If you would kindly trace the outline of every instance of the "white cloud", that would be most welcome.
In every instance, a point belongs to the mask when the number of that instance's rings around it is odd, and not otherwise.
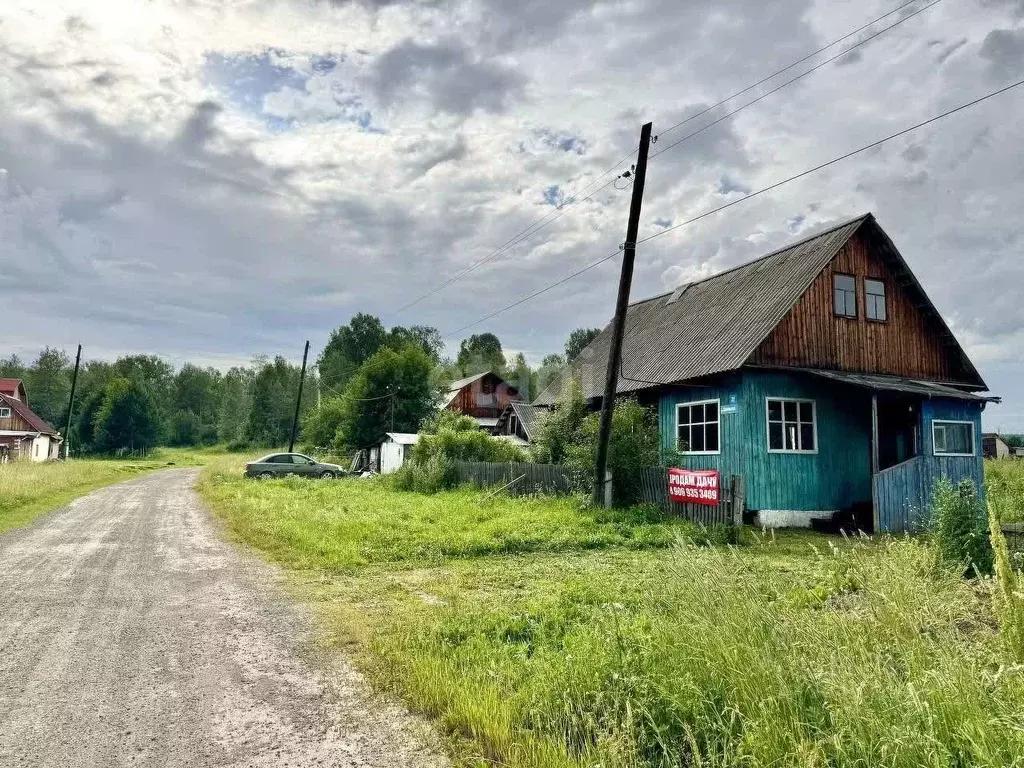
[[[676,0],[501,1],[257,0],[248,3],[111,0],[10,0],[0,12],[0,169],[0,301],[16,300],[36,322],[7,330],[5,347],[28,353],[46,343],[115,352],[148,350],[183,359],[239,361],[315,343],[356,311],[378,312],[386,322],[428,323],[448,332],[615,250],[622,239],[629,191],[608,188],[428,301],[396,317],[394,309],[488,254],[552,209],[544,199],[570,195],[635,147],[640,123],[653,118],[657,132],[892,7],[892,3],[724,1],[716,5]],[[1023,355],[1019,213],[1024,197],[1024,100],[1013,93],[653,241],[639,250],[634,297],[641,297],[761,254],[822,223],[872,209],[1006,403],[999,411],[1024,424],[1024,378],[1008,374]],[[869,44],[838,66],[828,66],[651,162],[641,234],[648,235],[995,88],[1013,77],[1024,28],[1024,6],[1017,0],[969,0],[937,5]],[[536,362],[578,325],[601,325],[611,312],[617,265],[612,261],[487,325]],[[662,137],[660,148],[723,113],[720,109]]]

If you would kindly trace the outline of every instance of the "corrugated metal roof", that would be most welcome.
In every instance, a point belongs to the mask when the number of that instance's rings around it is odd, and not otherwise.
[[[789,311],[821,271],[871,214],[865,214],[752,261],[673,291],[629,305],[626,320],[618,392],[623,393],[718,373],[739,368]],[[573,367],[579,374],[585,398],[602,396],[611,336],[610,323],[576,360]],[[564,376],[551,383],[535,401],[534,405],[549,405],[558,400]]]
[[[419,439],[419,434],[407,433],[390,433],[386,433],[387,437],[393,442],[404,445],[412,445],[418,443]]]
[[[484,371],[486,372],[479,373],[472,376],[457,380],[452,382],[448,388],[449,393],[455,393],[457,392],[466,386],[486,376],[490,371]]]
[[[629,306],[626,320],[617,392],[627,393],[738,369],[777,326],[847,241],[868,222],[885,259],[907,279],[907,287],[918,294],[921,310],[930,315],[936,327],[963,361],[964,369],[976,379],[969,385],[986,390],[984,382],[897,250],[870,212],[839,224],[745,264]],[[578,375],[586,399],[602,397],[611,337],[610,323],[573,363],[572,372]],[[564,373],[542,392],[533,404],[547,406],[556,402],[569,373]]]
[[[534,430],[543,414],[547,413],[547,409],[520,402],[514,402],[509,405],[518,418],[523,429],[527,436],[531,441],[534,437]]]

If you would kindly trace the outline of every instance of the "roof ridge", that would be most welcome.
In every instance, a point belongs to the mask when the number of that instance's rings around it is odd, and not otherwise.
[[[671,290],[636,302],[628,306],[632,306],[674,294],[681,287],[689,288],[723,276],[740,269],[748,267],[785,251],[799,246],[818,238],[832,233],[855,222],[866,220],[874,215],[869,212],[850,218],[832,226],[780,247],[768,253],[705,277],[698,280],[681,283]]]

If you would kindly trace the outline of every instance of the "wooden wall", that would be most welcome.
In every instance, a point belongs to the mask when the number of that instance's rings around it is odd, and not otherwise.
[[[899,282],[861,233],[845,245],[778,326],[764,341],[748,361],[752,364],[820,368],[896,375],[942,381],[971,382],[974,377],[963,370],[957,350],[946,345],[933,320],[915,305],[915,298]],[[838,273],[856,276],[858,317],[854,319],[835,316],[833,304],[833,276]],[[865,313],[864,278],[882,279],[886,286],[887,322],[867,321]]]
[[[520,400],[518,391],[493,373],[462,388],[456,398],[447,406],[447,410],[454,411],[465,415],[482,418],[498,418],[510,402]]]
[[[28,424],[11,408],[11,417],[7,418],[0,418],[0,431],[16,431],[35,432],[35,430]],[[9,407],[7,404],[0,402],[0,408],[5,408]]]

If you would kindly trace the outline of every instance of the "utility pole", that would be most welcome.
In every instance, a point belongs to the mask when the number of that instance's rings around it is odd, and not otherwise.
[[[596,461],[596,472],[593,501],[597,505],[605,505],[606,477],[608,453],[625,322],[628,308],[635,257],[636,246],[646,175],[649,148],[651,141],[652,123],[642,125],[636,165],[634,171],[632,195],[622,262],[607,368],[605,388],[602,401]]]
[[[288,452],[293,453],[297,430],[297,422],[299,415],[305,375],[308,353],[310,345],[308,339],[305,343],[300,378],[290,439]]]
[[[80,343],[77,348],[76,359],[67,411],[67,416],[65,434],[64,450],[65,460],[69,459],[70,451],[70,434],[71,428],[73,407],[77,384],[82,348]]]

